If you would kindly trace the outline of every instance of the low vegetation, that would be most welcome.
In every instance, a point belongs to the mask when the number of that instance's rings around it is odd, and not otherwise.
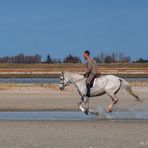
[[[0,64],[0,77],[48,77],[58,77],[60,73],[62,70],[66,71],[75,72],[84,73],[85,69],[85,65],[81,63],[74,64],[70,63],[52,64],[43,63],[35,64],[6,64],[2,63],[4,64]],[[115,63],[111,64],[98,64],[98,71],[102,73],[103,74],[111,74],[129,76],[127,75],[133,76],[131,75],[136,76],[147,77],[148,75],[148,63],[143,64],[137,63]]]

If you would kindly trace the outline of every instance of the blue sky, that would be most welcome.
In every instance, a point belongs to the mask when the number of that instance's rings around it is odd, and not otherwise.
[[[102,51],[110,53],[113,51],[123,51],[127,56],[131,56],[133,60],[134,59],[138,59],[140,57],[148,59],[148,0],[0,0],[0,56],[13,55],[17,54],[22,53],[29,55],[40,54],[45,58],[48,53],[53,57],[62,58],[69,54],[76,55],[80,57],[84,49],[88,49],[92,52],[92,56],[96,55]]]

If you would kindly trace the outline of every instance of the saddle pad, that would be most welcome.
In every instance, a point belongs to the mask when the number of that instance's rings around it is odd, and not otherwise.
[[[102,76],[101,75],[100,73],[98,74],[97,74],[91,82],[90,84],[92,88],[93,87],[95,86],[96,79]]]
[[[92,80],[90,84],[91,86],[91,88],[95,86],[96,82],[96,78]]]

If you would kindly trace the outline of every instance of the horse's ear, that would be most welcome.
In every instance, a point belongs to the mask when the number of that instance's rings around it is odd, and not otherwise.
[[[63,76],[64,72],[63,69],[62,69],[61,73]]]

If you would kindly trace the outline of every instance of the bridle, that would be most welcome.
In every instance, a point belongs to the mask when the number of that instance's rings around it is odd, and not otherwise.
[[[62,70],[62,76],[61,74],[62,78],[60,78],[60,80],[59,84],[63,85],[62,86],[61,88],[60,86],[61,91],[64,90],[65,87],[73,83],[69,80],[65,85],[64,80],[65,82],[64,72]],[[62,82],[61,83],[61,81],[62,81]]]

